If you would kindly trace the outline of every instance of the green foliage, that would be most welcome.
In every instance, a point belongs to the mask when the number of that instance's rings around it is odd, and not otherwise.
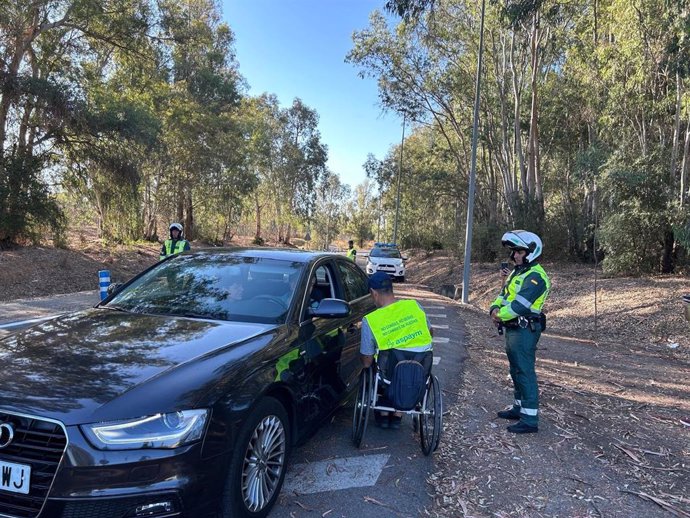
[[[42,177],[42,171],[45,165],[45,156],[23,156],[11,155],[0,158],[0,248],[24,240],[28,240],[37,243],[48,237],[53,239],[58,244],[62,244],[62,233],[65,227],[64,216],[54,197],[50,192]],[[47,235],[41,234],[47,228],[51,234]]]
[[[658,165],[658,161],[654,156],[625,165],[625,159],[618,159],[607,165],[601,180],[602,202],[609,207],[602,222],[600,234],[601,245],[606,255],[602,265],[607,273],[619,273],[636,274],[658,271],[660,253],[663,246],[663,236],[671,228],[666,205],[667,195],[663,180],[664,172]]]

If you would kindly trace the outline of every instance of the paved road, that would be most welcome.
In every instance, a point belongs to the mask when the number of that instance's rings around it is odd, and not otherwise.
[[[401,429],[396,431],[377,428],[371,421],[362,447],[358,450],[351,443],[352,406],[348,405],[333,416],[332,420],[304,445],[292,451],[291,464],[279,502],[269,516],[277,518],[318,517],[420,516],[432,504],[426,479],[435,469],[434,456],[426,457],[422,454],[418,435],[413,432],[411,418],[405,415]],[[441,384],[445,408],[454,403],[462,362],[466,356],[464,344],[464,325],[457,305],[446,298],[406,285],[395,284],[395,290],[399,296],[416,298],[425,308],[434,330],[434,371]]]
[[[292,450],[291,464],[281,496],[270,516],[274,518],[322,517],[419,516],[431,505],[426,478],[435,471],[434,456],[426,457],[421,452],[418,435],[413,432],[411,418],[406,415],[400,430],[384,430],[374,426],[372,418],[361,448],[357,450],[351,443],[352,404],[339,411],[305,444]],[[466,351],[464,345],[464,326],[457,304],[448,299],[410,285],[395,284],[395,289],[398,296],[415,298],[423,305],[434,329],[434,372],[440,380],[445,409],[454,403],[457,385]],[[0,304],[0,337],[23,326],[7,326],[11,321],[41,319],[47,316],[90,307],[98,301],[98,293],[94,291]]]
[[[71,311],[81,310],[95,305],[99,299],[98,290],[68,294],[18,300],[11,302],[0,302],[0,338],[10,333],[18,330],[38,321]]]

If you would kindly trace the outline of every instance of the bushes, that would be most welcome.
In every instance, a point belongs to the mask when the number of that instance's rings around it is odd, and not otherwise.
[[[37,243],[47,236],[43,235],[46,229],[52,233],[51,237],[58,246],[63,246],[62,233],[65,227],[65,218],[60,208],[41,175],[45,162],[41,157],[36,157],[17,155],[11,155],[0,158],[0,247],[25,240]]]

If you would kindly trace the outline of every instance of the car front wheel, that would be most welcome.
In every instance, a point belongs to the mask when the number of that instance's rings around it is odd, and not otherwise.
[[[255,518],[265,517],[269,513],[279,494],[284,480],[290,447],[289,424],[287,412],[279,401],[267,396],[259,402],[250,413],[241,429],[233,452],[223,497],[222,509],[218,517],[227,518],[240,516]]]

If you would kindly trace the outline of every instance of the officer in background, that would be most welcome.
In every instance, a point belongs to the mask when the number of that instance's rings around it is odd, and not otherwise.
[[[538,433],[538,388],[535,367],[537,343],[546,324],[546,319],[541,310],[550,290],[550,281],[545,271],[537,261],[542,252],[542,240],[535,234],[521,229],[504,233],[501,244],[511,250],[510,258],[514,261],[515,267],[511,273],[503,269],[501,274],[508,277],[499,295],[490,307],[490,315],[495,324],[505,329],[506,349],[510,367],[510,373],[514,387],[514,402],[512,408],[498,412],[498,418],[520,420],[517,424],[508,426],[507,430],[513,433]]]
[[[356,256],[357,252],[355,248],[354,247],[354,241],[349,239],[348,244],[348,248],[346,256],[349,259],[354,262],[356,262]]]
[[[381,353],[377,360],[379,367],[383,372],[386,379],[390,380],[396,364],[403,359],[418,361],[422,364],[426,372],[430,372],[433,360],[432,345],[433,332],[424,311],[416,300],[396,300],[391,279],[385,272],[376,272],[368,278],[368,286],[377,309],[364,317],[362,322],[360,351],[362,362],[365,368],[371,366],[375,357]],[[399,428],[403,414],[397,413],[390,415],[382,413],[374,415],[381,428]]]
[[[170,239],[165,240],[161,250],[159,260],[162,260],[169,256],[175,255],[184,251],[187,251],[191,249],[190,243],[182,237],[183,227],[181,223],[172,223],[169,228],[170,235]]]

